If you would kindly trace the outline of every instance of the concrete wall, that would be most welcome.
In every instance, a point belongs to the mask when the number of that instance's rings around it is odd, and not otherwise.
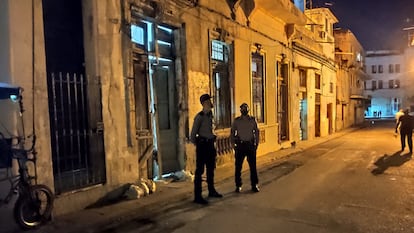
[[[342,104],[346,104],[345,108],[347,109],[344,114],[344,118],[342,121],[342,111],[339,119],[337,116],[337,123],[345,128],[352,125],[361,124],[364,120],[364,113],[366,107],[364,103],[364,83],[368,78],[368,75],[364,72],[365,58],[365,51],[353,33],[347,29],[338,29],[334,31],[335,39],[335,45],[337,49],[335,57],[338,67],[337,80],[341,83],[337,85],[338,89],[338,98],[340,105],[338,108],[342,109]]]
[[[100,199],[105,198],[109,199],[117,197],[126,183],[132,183],[137,181],[139,177],[137,146],[135,140],[132,146],[128,146],[126,129],[127,130],[125,91],[125,82],[129,71],[125,69],[124,62],[130,65],[130,61],[125,58],[124,54],[123,41],[127,35],[124,33],[120,33],[121,25],[121,14],[123,10],[120,1],[112,0],[91,0],[93,1],[83,1],[84,40],[85,52],[85,67],[87,76],[92,82],[96,78],[100,79],[102,86],[102,111],[104,127],[104,136],[107,182],[103,185],[99,185],[84,189],[71,193],[60,195],[57,201],[55,212],[57,214],[61,214],[75,211],[93,203]]]
[[[3,6],[0,8],[4,11],[1,17],[7,17],[7,19],[1,20],[1,27],[2,35],[1,51],[4,51],[1,56],[1,77],[9,77],[1,80],[23,87],[24,119],[24,123],[26,136],[35,133],[38,137],[36,148],[38,152],[37,159],[37,166],[39,174],[38,181],[53,187],[53,179],[51,163],[48,105],[46,104],[48,100],[46,85],[45,64],[45,56],[44,54],[42,6],[40,0],[31,1],[27,0],[16,0],[11,1],[2,1]],[[10,127],[11,131],[15,134],[23,132],[21,128],[16,129],[17,121],[14,121]],[[27,146],[31,146],[31,141],[27,140]],[[14,119],[18,118],[18,114],[14,114]],[[33,80],[35,80],[33,87]]]

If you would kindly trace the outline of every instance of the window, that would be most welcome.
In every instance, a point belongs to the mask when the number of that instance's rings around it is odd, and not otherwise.
[[[144,28],[137,25],[131,25],[131,40],[135,43],[139,44],[140,45],[145,45],[144,34]]]
[[[389,64],[389,73],[394,73],[394,65],[393,64]]]
[[[362,60],[362,58],[361,53],[358,52],[356,57],[356,61],[361,62]]]
[[[365,80],[364,83],[364,90],[367,90],[367,84]]]
[[[306,71],[302,69],[299,69],[300,86],[302,87],[306,87],[307,85]]]
[[[379,80],[378,83],[378,89],[383,89],[383,80]]]
[[[383,65],[378,65],[378,73],[383,73]]]
[[[372,81],[372,90],[376,90],[377,88],[377,83],[374,79],[374,81]]]
[[[253,113],[259,123],[264,123],[264,109],[265,105],[264,100],[265,81],[264,76],[264,58],[262,54],[255,52],[251,54],[252,58],[251,71],[252,69],[252,85],[253,91],[252,89],[253,95]]]
[[[315,74],[315,88],[317,89],[321,89],[321,78],[320,74]]]
[[[215,40],[212,40],[211,45],[211,58],[213,66],[212,75],[212,87],[214,95],[215,109],[215,124],[217,129],[227,128],[231,127],[231,96],[230,77],[231,62],[229,62],[231,50],[232,46],[223,42]]]
[[[389,89],[395,88],[394,87],[394,80],[389,80]]]
[[[400,64],[395,64],[395,73],[400,73]]]
[[[371,67],[371,71],[372,73],[376,73],[377,72],[376,69],[376,65],[372,65]]]
[[[400,86],[400,80],[396,79],[398,80],[395,80],[395,83],[394,88],[399,88]]]
[[[212,59],[220,61],[224,61],[224,48],[225,44],[220,41],[214,40],[212,42],[211,49]]]
[[[330,93],[333,93],[334,91],[334,85],[331,81],[330,83]]]

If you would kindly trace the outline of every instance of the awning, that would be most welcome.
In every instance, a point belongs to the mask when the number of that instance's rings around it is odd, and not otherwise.
[[[1,83],[0,81],[0,99],[8,99],[12,96],[15,95],[13,96],[19,97],[20,95],[20,87],[13,86],[7,83]]]

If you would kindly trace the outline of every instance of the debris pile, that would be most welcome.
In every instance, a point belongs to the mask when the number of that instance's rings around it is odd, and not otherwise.
[[[147,196],[155,192],[156,190],[156,185],[154,181],[142,178],[141,179],[141,180],[135,184],[131,184],[124,194],[124,196],[125,198],[130,200],[134,199],[138,199],[142,197]]]

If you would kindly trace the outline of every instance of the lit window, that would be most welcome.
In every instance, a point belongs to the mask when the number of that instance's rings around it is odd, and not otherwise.
[[[136,25],[132,25],[131,28],[131,37],[132,42],[136,43],[140,45],[144,45],[145,42],[144,37],[144,30],[143,28]]]
[[[357,53],[356,61],[357,60],[359,62],[363,61],[362,60],[362,57],[360,53]]]
[[[211,58],[215,60],[222,61],[224,61],[224,46],[222,42],[215,40],[212,41],[211,54]]]

